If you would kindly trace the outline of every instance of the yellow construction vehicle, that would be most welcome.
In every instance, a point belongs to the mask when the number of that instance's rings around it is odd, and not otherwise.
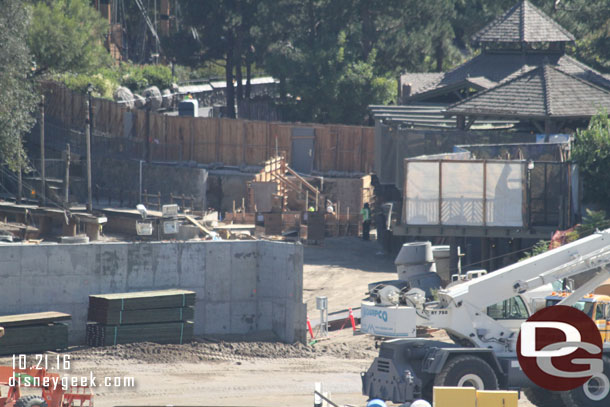
[[[596,324],[600,332],[603,342],[610,342],[610,296],[608,295],[591,293],[586,295],[572,306],[590,316]],[[549,296],[546,297],[546,306],[551,306],[557,304],[572,294],[568,291],[563,291],[561,292],[554,292]]]

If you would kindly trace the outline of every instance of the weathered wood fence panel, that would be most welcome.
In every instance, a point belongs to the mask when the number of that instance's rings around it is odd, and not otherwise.
[[[333,171],[346,172],[369,172],[373,170],[374,148],[374,129],[370,127],[253,121],[240,119],[198,118],[169,116],[135,109],[131,113],[131,126],[125,118],[127,110],[124,106],[109,100],[93,98],[93,121],[94,135],[115,140],[111,145],[119,146],[127,139],[132,147],[132,158],[143,158],[148,137],[152,159],[160,161],[173,161],[188,160],[207,164],[216,162],[234,166],[249,165],[258,165],[278,153],[285,155],[287,162],[291,163],[292,143],[292,129],[296,127],[314,127],[315,133],[314,170],[325,173]],[[83,131],[85,123],[85,104],[87,96],[71,91],[60,84],[48,82],[43,85],[46,98],[46,115],[49,120],[66,128]]]

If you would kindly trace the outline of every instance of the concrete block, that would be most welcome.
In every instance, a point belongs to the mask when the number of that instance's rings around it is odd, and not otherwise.
[[[0,246],[0,275],[18,275],[21,271],[21,248],[12,246]]]
[[[261,331],[267,331],[272,330],[273,326],[272,321],[273,306],[272,301],[268,300],[261,300],[259,299],[257,303],[257,329]]]
[[[154,262],[153,268],[154,272],[153,287],[156,288],[166,288],[177,287],[179,283],[179,268],[180,264],[176,262],[180,256],[182,249],[182,245],[171,243],[159,244],[161,243],[152,243]]]
[[[98,288],[100,293],[118,292],[125,291],[127,286],[127,268],[128,244],[119,243],[121,244],[98,244],[94,245],[95,249],[95,262],[93,267],[93,271],[98,280]]]
[[[231,306],[231,333],[239,334],[243,334],[256,331],[257,321],[257,312],[256,301],[232,301]]]
[[[129,244],[127,252],[127,268],[126,289],[133,291],[140,289],[149,289],[153,287],[154,263],[154,252],[150,243],[140,243],[136,244]]]
[[[229,301],[231,297],[231,278],[230,269],[231,243],[227,242],[211,242],[206,244],[206,267],[204,288],[205,290],[205,299],[208,301]]]
[[[49,247],[48,252],[48,272],[49,276],[79,275],[86,274],[90,274],[94,266],[95,258],[92,254],[97,248],[93,245],[86,244],[80,245],[58,245],[63,249],[57,250]]]
[[[285,291],[282,289],[278,289],[280,283],[274,278],[274,274],[272,268],[267,268],[261,267],[258,272],[257,281],[257,298],[264,299],[271,299],[275,297],[280,297],[280,292],[282,293]]]
[[[203,333],[208,334],[226,334],[231,333],[231,304],[228,302],[205,302],[205,323]]]
[[[294,295],[294,301],[301,303],[303,302],[303,246],[300,244],[295,244],[294,247],[294,251],[291,257],[292,262],[288,268],[290,273],[294,274],[294,287],[293,291]]]
[[[205,287],[205,275],[207,266],[206,261],[206,243],[200,242],[189,242],[182,245],[183,249],[180,255],[179,286],[185,289],[193,289],[196,287]]]
[[[48,275],[48,256],[52,246],[40,245],[41,246],[21,247],[21,271],[22,275]]]
[[[307,304],[300,303],[296,303],[295,306],[294,332],[294,337],[293,342],[297,342],[306,343],[307,339],[307,328],[306,324],[307,316]]]
[[[289,291],[287,287],[287,271],[286,269],[290,267],[289,256],[285,251],[290,249],[290,245],[279,243],[276,245],[272,242],[260,242],[269,244],[262,244],[261,255],[261,259],[264,259],[259,270],[259,280],[265,283],[265,287],[261,288],[268,288],[267,282],[272,281],[271,288],[263,291],[264,297],[273,298],[285,298]]]
[[[2,289],[2,294],[0,300],[0,313],[5,315],[12,313],[9,308],[13,307],[19,309],[21,306],[23,301],[28,299],[22,294],[22,278],[17,272],[15,276],[5,275],[4,270],[2,270],[2,275],[0,275],[0,286]]]
[[[197,295],[195,315],[195,334],[223,334],[256,332],[274,332],[280,340],[291,342],[300,338],[301,326],[305,327],[304,305],[296,293],[302,289],[302,247],[291,244],[268,242],[224,242],[137,243],[104,243],[73,245],[10,246],[11,252],[0,246],[0,266],[0,285],[4,293],[0,298],[0,313],[4,314],[55,310],[71,313],[74,321],[70,328],[71,344],[84,343],[89,294],[135,291],[155,288],[176,287],[194,290]]]
[[[194,335],[201,335],[205,333],[206,321],[206,302],[202,298],[197,292],[195,307],[194,318]]]
[[[257,274],[258,264],[257,260],[258,256],[256,242],[235,242],[231,247],[230,267],[231,285],[231,299],[234,301],[244,301],[255,298],[257,286]]]
[[[23,297],[22,304],[30,304],[34,306],[46,307],[45,311],[52,311],[58,303],[82,303],[86,313],[88,301],[88,294],[93,291],[97,291],[97,286],[91,276],[85,275],[80,276],[50,276],[43,278],[39,276],[22,276],[20,295]]]
[[[286,311],[285,302],[278,300],[272,302],[272,328],[273,332],[277,335],[279,339],[283,340],[287,337],[286,330],[287,332],[285,323],[286,319]]]
[[[287,300],[284,307],[285,311],[285,319],[283,323],[285,332],[281,339],[285,342],[291,343],[294,342],[294,335],[296,323],[296,318],[301,311],[300,307],[296,304],[291,301]]]

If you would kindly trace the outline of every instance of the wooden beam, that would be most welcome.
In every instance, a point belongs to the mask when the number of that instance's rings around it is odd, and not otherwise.
[[[314,193],[318,192],[319,193],[318,189],[316,188],[307,181],[287,165],[286,166],[286,171],[288,172],[299,179],[304,185]]]
[[[211,231],[206,228],[190,215],[185,215],[185,219],[186,219],[195,226],[201,231],[207,234],[207,235],[211,235]]]

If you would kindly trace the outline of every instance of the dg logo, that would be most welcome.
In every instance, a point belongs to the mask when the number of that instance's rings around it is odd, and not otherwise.
[[[518,359],[521,367],[530,380],[542,388],[554,391],[567,391],[582,387],[585,397],[591,401],[604,401],[610,392],[610,380],[604,370],[601,335],[594,321],[584,313],[572,307],[558,305],[545,308],[537,312],[522,324],[517,344]]]

